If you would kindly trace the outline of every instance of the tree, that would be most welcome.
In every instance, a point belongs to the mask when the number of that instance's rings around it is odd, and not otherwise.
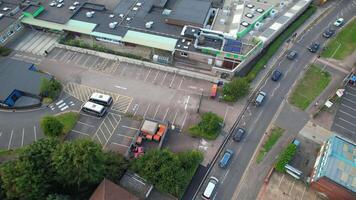
[[[297,146],[295,144],[291,143],[283,150],[283,151],[279,156],[277,162],[275,166],[275,169],[280,172],[285,172],[285,165],[289,163],[294,156],[297,151]]]
[[[51,155],[56,148],[60,141],[49,138],[46,139],[42,139],[36,142],[25,148],[23,152],[20,153],[18,160],[13,161],[5,163],[0,169],[1,179],[3,183],[3,187],[6,192],[6,197],[9,199],[35,199],[45,199],[47,192],[51,187],[54,183],[53,176],[54,178],[55,173],[52,169],[51,164]]]
[[[70,200],[70,197],[66,195],[55,194],[51,194],[47,196],[46,200]]]
[[[119,181],[123,174],[127,168],[128,167],[128,163],[122,155],[111,152],[109,152],[104,154],[104,164],[105,168],[104,172],[104,176],[112,181],[116,183],[119,183]]]
[[[247,79],[245,78],[237,77],[239,78],[234,78],[230,83],[226,83],[223,88],[223,99],[226,101],[232,102],[236,101],[241,98],[245,96],[249,93],[250,87],[250,85]]]
[[[41,81],[40,92],[41,96],[46,97],[50,97],[48,98],[54,99],[58,96],[62,88],[61,84],[57,81],[55,79],[51,79],[49,80],[45,78],[44,77]]]
[[[78,192],[82,186],[89,186],[94,184],[98,184],[104,177],[104,155],[100,145],[89,140],[76,140],[72,142],[66,142],[59,146],[53,154],[52,157],[52,163],[54,168],[58,175],[57,177],[57,181],[65,186],[71,187],[76,186]]]
[[[46,116],[42,118],[40,123],[41,125],[42,130],[43,130],[45,135],[51,137],[58,137],[63,135],[63,130],[64,126],[56,117],[52,116]]]
[[[189,128],[189,132],[194,136],[205,138],[211,140],[215,139],[218,135],[222,125],[223,121],[223,119],[216,114],[211,112],[207,112],[207,113],[202,114],[201,121],[196,125]]]

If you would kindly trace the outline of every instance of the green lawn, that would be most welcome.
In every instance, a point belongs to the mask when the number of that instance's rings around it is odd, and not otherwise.
[[[354,19],[337,34],[336,37],[331,40],[328,44],[325,51],[322,52],[321,56],[324,57],[333,57],[333,58],[341,60],[345,58],[353,52],[356,48],[356,19]]]
[[[258,156],[257,154],[256,162],[259,163],[263,160],[266,154],[271,150],[274,145],[282,135],[284,131],[284,129],[277,126],[276,126],[271,130],[271,134],[268,137],[266,141],[263,145],[259,152]]]
[[[79,115],[77,112],[66,112],[68,113],[64,113],[57,116],[56,117],[64,126],[63,130],[64,134],[66,134],[70,132],[77,122]]]
[[[289,99],[291,104],[303,110],[305,110],[314,100],[327,86],[331,80],[331,77],[329,73],[324,71],[324,72],[318,67],[314,65],[313,65],[305,72],[304,76],[297,85],[295,89]]]

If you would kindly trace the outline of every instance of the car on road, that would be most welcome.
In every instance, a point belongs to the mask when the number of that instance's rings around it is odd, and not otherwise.
[[[335,30],[333,29],[328,29],[324,31],[323,36],[323,37],[328,38],[332,37],[335,33]]]
[[[334,22],[334,26],[340,27],[341,26],[344,24],[344,19],[343,18],[339,18]]]
[[[271,80],[276,81],[280,80],[281,76],[282,76],[282,72],[279,70],[277,69],[273,71],[271,78]]]
[[[211,199],[214,195],[216,191],[217,186],[219,181],[217,178],[212,176],[212,177],[209,178],[209,181],[202,195],[202,198],[207,200]]]
[[[308,48],[309,51],[313,53],[316,53],[318,50],[320,46],[320,44],[319,43],[313,42]]]
[[[242,128],[238,127],[237,128],[234,133],[233,138],[234,141],[239,142],[243,139],[244,136],[246,131]]]
[[[224,154],[222,158],[219,163],[219,166],[222,168],[226,168],[228,165],[234,153],[231,149],[227,149]]]
[[[287,56],[288,59],[290,60],[294,60],[297,56],[297,52],[293,50],[289,52]]]
[[[266,97],[267,94],[265,92],[261,91],[260,91],[256,97],[255,102],[254,100],[254,104],[257,106],[260,106],[263,102]]]

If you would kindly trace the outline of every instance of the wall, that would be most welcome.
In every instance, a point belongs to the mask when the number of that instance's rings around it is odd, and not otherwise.
[[[356,199],[356,195],[352,193],[352,192],[341,186],[329,179],[325,177],[322,177],[316,181],[311,183],[311,187],[320,192],[326,195],[331,200],[352,200]]]

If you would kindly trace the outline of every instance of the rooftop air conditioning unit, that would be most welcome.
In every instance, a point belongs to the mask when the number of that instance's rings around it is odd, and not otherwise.
[[[1,10],[6,11],[10,10],[10,8],[6,7],[5,7]]]
[[[77,8],[75,6],[71,6],[70,5],[69,10],[75,10]]]
[[[261,8],[257,8],[256,11],[260,13],[263,13],[265,11]]]
[[[123,18],[124,16],[124,14],[119,14],[119,17]]]
[[[115,15],[114,14],[110,14],[109,17],[109,18],[113,18]]]
[[[86,17],[90,18],[93,17],[93,13],[91,12],[86,12]]]
[[[170,15],[170,14],[172,10],[166,9],[164,9],[162,13],[162,15]]]
[[[138,10],[138,7],[132,7],[134,8],[131,10],[136,11]]]
[[[140,2],[136,3],[136,6],[141,6],[142,4],[143,3]]]
[[[155,23],[152,21],[150,21],[146,23],[145,26],[148,30],[149,29],[153,27],[151,26]]]
[[[119,22],[113,22],[109,23],[109,28],[114,29],[118,23]]]
[[[5,15],[1,13],[0,13],[0,19]]]
[[[132,18],[128,17],[127,16],[126,21],[130,21],[131,19]]]
[[[275,17],[277,14],[277,10],[273,9],[270,11],[270,16],[273,17]]]
[[[246,7],[250,8],[250,9],[254,7],[255,6],[251,4],[247,4]]]
[[[76,6],[80,4],[77,0],[76,2],[73,3],[74,6]]]
[[[221,25],[224,25],[226,21],[226,20],[222,18],[223,19],[219,19],[221,20],[219,21]]]
[[[248,12],[245,16],[249,18],[253,18],[255,16],[253,14],[249,13]]]

